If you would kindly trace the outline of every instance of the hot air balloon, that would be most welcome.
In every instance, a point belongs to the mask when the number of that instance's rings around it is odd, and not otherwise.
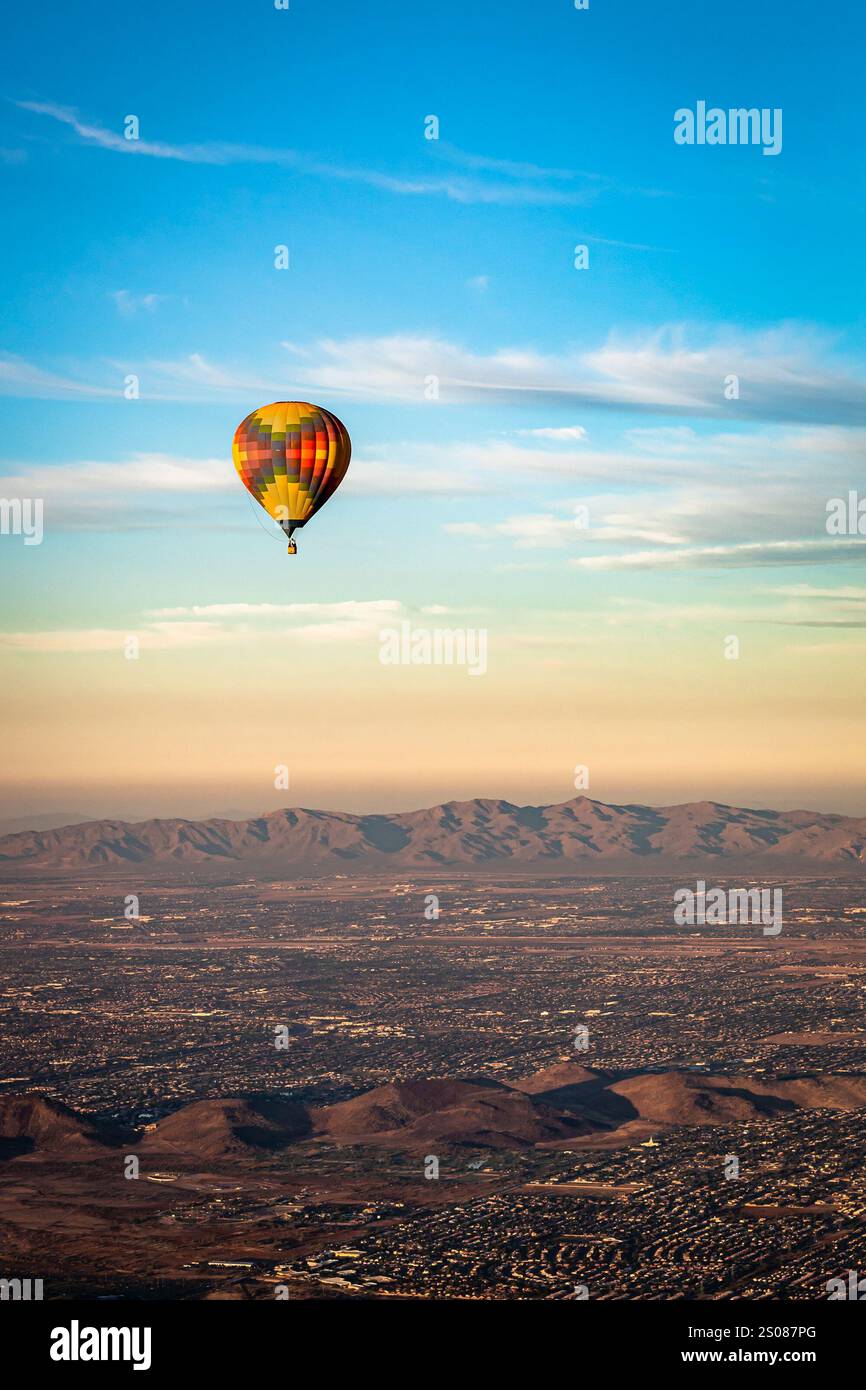
[[[253,497],[282,528],[289,540],[288,554],[298,553],[292,533],[306,524],[332,495],[346,474],[351,456],[351,442],[345,426],[329,411],[308,402],[283,402],[270,404],[255,410],[244,419],[235,432],[233,443],[233,460],[242,481]]]

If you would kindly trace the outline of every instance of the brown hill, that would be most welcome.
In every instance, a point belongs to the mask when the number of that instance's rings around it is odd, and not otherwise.
[[[663,1126],[746,1123],[762,1117],[782,1115],[801,1109],[828,1109],[853,1110],[866,1107],[866,1076],[843,1074],[772,1077],[731,1074],[717,1075],[672,1069],[664,1072],[609,1073],[563,1061],[513,1084],[558,1109],[580,1114],[587,1122],[614,1128],[639,1118]]]
[[[737,1084],[736,1078],[710,1078],[691,1073],[669,1072],[660,1074],[639,1076],[615,1083],[610,1088],[610,1095],[618,1097],[633,1108],[633,1118],[640,1118],[661,1126],[688,1126],[747,1123],[759,1118],[798,1109],[793,1103],[767,1091],[760,1094]]]
[[[8,1158],[34,1152],[76,1157],[104,1151],[104,1145],[112,1136],[109,1131],[57,1101],[35,1093],[13,1094],[0,1097],[0,1158]]]
[[[383,1086],[348,1101],[315,1112],[315,1131],[340,1143],[377,1142],[413,1149],[436,1144],[515,1148],[586,1132],[590,1127],[580,1119],[556,1109],[513,1088],[490,1081],[417,1080]]]
[[[140,1149],[145,1153],[172,1152],[210,1158],[220,1158],[256,1150],[282,1150],[310,1133],[310,1121],[306,1108],[296,1102],[279,1097],[256,1095],[240,1098],[205,1100],[186,1105],[158,1122],[155,1129],[144,1134]]]
[[[571,1091],[588,1086],[594,1087],[605,1084],[612,1078],[609,1073],[594,1069],[569,1061],[563,1060],[512,1084],[516,1088],[528,1094],[546,1094]]]
[[[605,1089],[612,1112],[616,1107],[615,1096],[633,1108],[632,1117],[671,1126],[747,1123],[763,1117],[779,1116],[804,1109],[828,1109],[851,1110],[866,1107],[866,1077],[843,1075],[761,1078],[740,1075],[712,1076],[693,1072],[670,1071],[662,1073],[635,1075],[616,1081]]]
[[[55,829],[26,831],[0,837],[0,869],[7,878],[28,870],[63,873],[90,868],[102,870],[131,865],[159,869],[209,866],[224,873],[237,865],[274,873],[384,872],[409,868],[496,869],[530,866],[537,871],[577,871],[614,867],[658,871],[688,863],[739,865],[751,862],[809,870],[824,862],[861,871],[866,865],[866,820],[816,812],[741,809],[709,801],[657,808],[635,805],[607,805],[583,796],[560,805],[524,808],[502,800],[479,799],[394,815],[360,815],[289,808],[242,821],[162,819],[139,822],[97,821]]]
[[[611,1089],[611,1083],[616,1080],[615,1074],[587,1067],[568,1061],[563,1061],[514,1083],[515,1087],[560,1110],[582,1117],[587,1126],[597,1129],[610,1129],[635,1117],[635,1111],[628,1101],[616,1095]]]
[[[848,1111],[866,1107],[866,1076],[851,1074],[818,1074],[770,1079],[741,1076],[733,1076],[726,1079],[729,1085],[742,1088],[759,1097],[777,1098],[796,1109],[826,1109]]]

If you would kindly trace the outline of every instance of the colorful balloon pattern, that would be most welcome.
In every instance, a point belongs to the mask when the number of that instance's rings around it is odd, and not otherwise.
[[[233,444],[233,459],[238,473],[247,489],[271,517],[280,524],[290,539],[290,553],[295,553],[292,532],[305,525],[333,494],[346,474],[351,457],[351,443],[348,432],[340,420],[328,410],[309,403],[282,401],[259,408],[250,413],[236,429]]]

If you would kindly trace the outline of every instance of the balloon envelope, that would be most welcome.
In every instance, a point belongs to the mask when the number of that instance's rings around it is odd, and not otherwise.
[[[351,442],[345,426],[329,411],[307,402],[277,402],[252,411],[236,429],[233,444],[233,458],[239,476],[251,494],[291,537],[292,531],[302,526],[323,506],[339,485],[348,469],[351,453]]]

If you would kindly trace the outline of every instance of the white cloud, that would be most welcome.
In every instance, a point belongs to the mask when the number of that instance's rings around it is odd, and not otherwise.
[[[462,471],[456,467],[435,467],[436,448],[432,446],[417,451],[411,446],[381,447],[376,451],[381,457],[369,457],[361,450],[353,456],[352,464],[340,488],[344,496],[354,495],[364,499],[418,495],[478,495],[489,491],[489,484],[476,473]],[[438,458],[444,452],[450,456],[450,450],[439,449]]]
[[[120,397],[122,393],[122,380],[115,378],[114,384],[94,384],[76,379],[53,370],[47,370],[12,354],[1,354],[0,359],[0,391],[6,394],[23,398],[52,399],[62,399],[72,397],[102,398],[111,396]]]
[[[854,608],[841,597],[817,603],[805,585],[786,588],[762,590],[773,599],[783,598],[784,602],[756,603],[751,595],[745,602],[727,601],[717,603],[693,602],[674,603],[636,597],[611,596],[604,617],[606,625],[637,624],[649,629],[658,625],[677,626],[685,622],[697,623],[704,627],[718,623],[726,625],[725,631],[730,631],[730,624],[845,628],[866,626],[866,615],[861,608]]]
[[[237,475],[229,458],[194,459],[157,453],[139,453],[124,461],[85,461],[59,465],[19,465],[20,472],[2,472],[0,483],[7,494],[53,498],[94,495],[99,499],[142,493],[227,491],[238,486]]]
[[[798,599],[830,600],[846,604],[861,604],[866,603],[866,588],[853,586],[843,586],[831,588],[819,587],[807,584],[799,584],[769,589],[765,592]]]
[[[476,538],[484,538],[488,533],[488,528],[477,522],[458,522],[456,523],[446,523],[444,529],[447,533],[459,536],[464,536]]]
[[[121,317],[132,317],[141,310],[152,314],[160,305],[168,300],[169,296],[155,293],[136,294],[126,289],[111,291],[110,296]]]
[[[528,515],[522,508],[511,516],[473,517],[469,505],[462,520],[447,527],[451,534],[484,542],[494,536],[511,536],[517,546],[556,549],[566,546],[578,553],[572,563],[579,568],[605,570],[789,564],[855,563],[862,557],[859,549],[844,548],[844,539],[826,535],[826,507],[829,496],[843,496],[861,480],[866,431],[825,428],[817,429],[778,429],[708,435],[691,431],[627,431],[624,437],[632,452],[584,450],[546,451],[538,461],[533,450],[502,455],[491,497],[506,490],[510,462],[525,479],[533,478],[533,498],[539,499],[539,487],[571,480],[584,488]],[[547,470],[556,457],[567,458],[568,476]],[[574,526],[574,509],[585,508],[582,525]]]
[[[608,485],[613,478],[623,484],[665,483],[692,476],[696,469],[705,474],[711,466],[702,460],[640,455],[634,448],[601,450],[535,447],[499,437],[474,440],[408,441],[371,445],[357,455],[347,476],[346,486],[354,474],[355,485],[368,491],[380,482],[388,493],[399,490],[405,475],[406,490],[413,490],[409,474],[424,482],[424,490],[444,492],[512,492],[523,478],[561,482],[591,482]]]
[[[757,418],[866,425],[866,375],[861,364],[852,367],[832,356],[825,341],[793,328],[761,334],[728,333],[691,344],[684,329],[673,325],[630,342],[609,341],[597,349],[544,353],[532,347],[503,347],[482,355],[449,341],[408,334],[387,337],[321,341],[296,370],[301,383],[344,394],[411,401],[430,407],[424,396],[425,380],[432,375],[438,377],[441,403],[504,399],[543,408],[583,405],[685,413],[730,419],[732,429]],[[725,399],[725,381],[734,374],[740,378],[740,399]]]
[[[760,542],[745,542],[737,544],[648,551],[614,555],[586,556],[570,559],[569,564],[573,567],[590,570],[710,568],[736,568],[757,566],[848,563],[861,562],[866,558],[866,541],[822,540],[791,540]]]
[[[166,624],[154,623],[126,629],[65,629],[25,632],[0,632],[0,647],[34,653],[55,654],[79,654],[114,653],[123,660],[125,646],[131,635],[138,639],[142,651],[174,649],[216,644],[227,640],[228,635],[216,625],[208,623],[188,623]]]
[[[586,407],[724,418],[733,432],[754,420],[785,420],[801,424],[866,425],[866,376],[862,364],[849,364],[833,353],[828,342],[793,327],[763,334],[694,334],[688,343],[685,330],[674,325],[625,343],[612,338],[597,348],[543,352],[533,346],[504,346],[482,354],[447,340],[411,333],[369,338],[325,339],[307,345],[285,342],[281,348],[293,356],[289,370],[280,359],[254,366],[216,363],[198,351],[181,358],[92,364],[88,372],[101,380],[81,383],[12,357],[0,361],[0,387],[23,396],[119,395],[124,374],[135,371],[149,400],[246,400],[257,396],[279,398],[288,392],[319,398],[322,394],[415,404],[426,411],[469,402],[515,404],[545,412]],[[682,427],[655,441],[670,454],[689,446]],[[725,380],[733,374],[740,378],[740,399],[725,399]],[[424,395],[429,377],[438,378],[440,399],[434,403]]]
[[[116,654],[122,659],[129,636],[138,638],[142,652],[255,642],[267,631],[269,622],[281,639],[316,644],[374,641],[382,624],[403,615],[406,611],[399,599],[324,603],[267,604],[231,603],[187,606],[152,611],[126,629],[68,629],[0,633],[0,647],[28,653],[57,654]],[[292,624],[291,619],[316,619]]]
[[[290,149],[217,141],[182,144],[146,139],[127,139],[123,133],[82,118],[75,109],[51,102],[19,101],[14,104],[28,112],[51,119],[71,129],[81,142],[112,153],[201,165],[267,164],[290,168],[309,175],[341,181],[361,183],[395,194],[415,196],[442,196],[460,203],[575,205],[591,202],[609,181],[571,171],[542,169],[538,166],[468,154],[453,148],[428,150],[429,157],[447,161],[469,171],[398,174],[375,169],[347,166]]]
[[[521,436],[527,436],[555,441],[579,441],[587,438],[587,430],[582,426],[568,426],[564,427],[543,427],[528,429],[519,429],[515,433]]]
[[[400,612],[403,606],[399,599],[366,600],[352,600],[333,602],[303,602],[282,604],[233,602],[217,604],[196,605],[150,610],[150,616],[154,618],[174,619],[187,617],[198,618],[265,618],[303,616],[314,616],[339,620],[373,616],[381,617]]]
[[[477,523],[448,523],[443,527],[448,534],[486,540],[498,535],[514,539],[517,545],[523,547],[546,546],[561,546],[571,539],[575,530],[574,519],[558,517],[551,514],[529,514],[484,526]]]
[[[355,643],[374,639],[383,623],[392,622],[403,614],[404,606],[398,599],[352,600],[330,602],[302,602],[281,604],[232,602],[155,610],[150,616],[165,626],[192,620],[216,623],[227,637],[246,638],[271,626],[283,638],[290,636],[292,643],[303,642],[312,644]]]
[[[486,541],[495,536],[504,536],[512,539],[519,548],[557,548],[587,541],[591,543],[606,542],[641,541],[667,545],[681,543],[682,536],[633,523],[626,517],[608,516],[604,523],[587,531],[574,515],[565,516],[548,513],[525,514],[487,525],[472,522],[446,523],[444,529],[448,534]]]
[[[496,535],[513,537],[516,545],[606,552],[586,557],[596,566],[650,565],[643,552],[648,545],[681,552],[679,560],[656,557],[651,568],[701,561],[707,547],[826,540],[826,501],[861,484],[866,431],[825,427],[699,433],[692,429],[628,430],[608,449],[567,438],[506,437],[368,444],[356,450],[341,495],[366,509],[377,507],[379,498],[442,497],[460,501],[462,516],[447,528],[452,535],[482,540]],[[242,498],[269,529],[264,513],[245,495],[231,462],[227,441],[225,456],[201,459],[144,451],[125,459],[50,465],[8,464],[0,470],[0,496],[44,498],[47,530],[135,530],[201,523],[208,510],[211,524],[243,527],[246,515],[231,509],[232,501]],[[576,507],[588,509],[589,526],[575,526]],[[800,548],[805,562],[824,553],[813,546]],[[637,542],[638,559],[621,558]],[[535,505],[527,514],[525,498],[529,487]]]

